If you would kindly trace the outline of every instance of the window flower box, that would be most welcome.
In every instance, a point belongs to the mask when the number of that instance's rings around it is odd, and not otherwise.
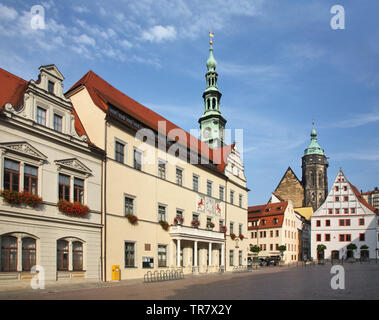
[[[179,215],[177,215],[174,219],[174,225],[182,225],[184,221],[184,220],[183,216]]]
[[[88,214],[90,210],[89,207],[78,202],[73,203],[65,200],[59,200],[57,204],[58,210],[63,213],[70,216],[78,216],[76,217],[84,216]]]
[[[196,218],[191,221],[191,226],[195,228],[198,228],[200,226],[200,222],[198,218],[197,220]]]
[[[126,214],[126,216],[129,222],[133,225],[137,224],[138,220],[138,217],[136,215],[130,214]]]
[[[236,237],[237,236],[233,233],[231,233],[230,236],[233,241]]]
[[[239,239],[242,240],[245,238],[243,234],[239,234]]]
[[[227,227],[223,225],[221,225],[220,228],[220,232],[225,233],[227,232]]]
[[[26,191],[20,192],[14,191],[4,190],[0,192],[0,196],[3,197],[4,201],[7,203],[15,205],[25,204],[26,205],[35,208],[39,206],[42,202],[42,198],[39,197],[39,196],[32,193]]]
[[[169,225],[167,221],[161,220],[160,219],[159,223],[164,230],[167,231],[169,229]]]
[[[215,224],[213,222],[209,221],[207,223],[207,228],[210,230],[214,228],[215,226]]]

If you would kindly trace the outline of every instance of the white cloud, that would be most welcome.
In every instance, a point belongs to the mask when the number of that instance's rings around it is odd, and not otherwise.
[[[152,42],[156,42],[159,43],[166,40],[174,40],[176,37],[177,33],[174,26],[170,25],[166,27],[160,25],[156,25],[147,31],[142,32],[142,39],[145,40]]]
[[[94,47],[95,47],[96,43],[96,41],[92,38],[85,34],[81,34],[83,35],[73,37],[73,40],[77,43],[81,44],[82,45],[88,45]]]
[[[15,20],[18,15],[17,11],[14,8],[5,6],[0,3],[0,17],[1,19],[10,20]]]
[[[357,127],[371,123],[379,121],[379,111],[374,111],[367,113],[355,114],[351,115],[351,118],[340,121],[333,124],[332,125],[333,127],[344,128],[352,128]]]
[[[129,49],[133,46],[132,43],[125,39],[120,41],[120,45],[125,49]]]
[[[73,8],[74,11],[78,13],[88,13],[89,11],[89,9],[85,7],[77,6]]]

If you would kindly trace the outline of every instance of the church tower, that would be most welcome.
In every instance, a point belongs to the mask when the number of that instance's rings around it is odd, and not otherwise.
[[[314,210],[317,210],[324,202],[328,194],[328,188],[327,169],[329,165],[323,149],[319,145],[317,141],[317,133],[314,127],[314,122],[311,134],[311,141],[307,149],[305,149],[302,159],[302,182],[304,189],[304,206],[312,206]]]
[[[208,72],[205,74],[206,82],[206,89],[203,94],[204,106],[204,114],[200,117],[199,121],[201,133],[201,140],[209,145],[210,148],[218,148],[224,146],[224,132],[226,121],[223,117],[220,110],[220,105],[221,93],[218,89],[217,85],[218,73],[215,71],[217,63],[213,55],[213,42],[211,38],[210,40],[209,57],[206,64]],[[212,32],[209,36],[213,37]]]

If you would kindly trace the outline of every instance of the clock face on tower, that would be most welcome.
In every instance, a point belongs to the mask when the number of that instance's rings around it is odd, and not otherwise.
[[[205,138],[209,138],[211,135],[211,131],[212,131],[210,127],[205,127],[207,128],[203,129],[203,135]]]

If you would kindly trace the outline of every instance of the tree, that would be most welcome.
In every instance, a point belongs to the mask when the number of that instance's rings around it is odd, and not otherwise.
[[[357,247],[354,243],[350,243],[347,247],[348,250],[356,250],[357,248]]]
[[[320,243],[317,247],[317,251],[320,252],[325,251],[327,248],[325,245],[321,244]]]
[[[261,248],[259,246],[255,245],[254,246],[250,246],[250,250],[251,252],[256,254],[257,256],[261,250]]]
[[[362,250],[367,250],[370,248],[366,245],[363,245],[359,248]]]
[[[283,255],[286,250],[286,246],[285,245],[281,245],[278,247],[278,251],[280,251],[281,257],[282,261],[283,259]]]

